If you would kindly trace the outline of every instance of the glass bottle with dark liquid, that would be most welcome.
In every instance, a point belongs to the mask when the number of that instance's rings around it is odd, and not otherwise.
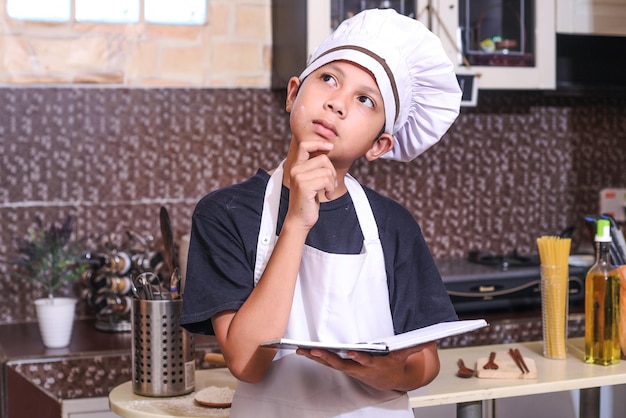
[[[584,362],[590,364],[609,365],[619,363],[621,355],[619,332],[619,314],[620,278],[616,269],[610,262],[610,248],[611,244],[610,225],[609,220],[597,220],[597,230],[595,238],[596,252],[596,261],[587,273],[585,286],[586,290],[585,297],[585,351]]]

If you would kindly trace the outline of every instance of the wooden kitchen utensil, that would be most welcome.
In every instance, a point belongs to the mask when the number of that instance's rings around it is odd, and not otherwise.
[[[477,362],[476,376],[480,378],[511,379],[537,379],[537,369],[534,360],[530,358],[523,358],[524,362],[528,368],[529,372],[523,373],[516,363],[516,361],[510,356],[508,352],[496,352],[496,358],[498,358],[498,369],[485,369],[484,366],[489,363],[489,357],[479,358]]]
[[[457,372],[457,376],[463,378],[469,378],[474,376],[475,372],[474,370],[467,367],[462,359],[459,359],[457,363],[459,369]]]
[[[497,370],[499,367],[495,362],[496,353],[495,352],[491,352],[487,363],[483,366],[484,369],[488,369]]]
[[[518,349],[511,349],[513,348],[509,349],[509,353],[511,357],[514,361],[522,373],[529,373],[530,370],[528,368],[525,361],[524,361],[523,357]]]
[[[204,357],[204,361],[210,364],[215,366],[219,366],[223,367],[226,366],[226,362],[224,358],[223,354],[210,352],[211,353],[205,353]]]

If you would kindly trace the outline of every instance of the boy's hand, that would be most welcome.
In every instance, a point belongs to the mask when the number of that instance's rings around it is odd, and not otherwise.
[[[289,172],[290,202],[287,216],[296,217],[304,228],[309,229],[317,222],[319,215],[319,194],[323,192],[327,200],[331,198],[337,184],[337,173],[332,163],[326,154],[333,148],[333,144],[321,139],[316,139],[300,142],[296,151],[297,157]]]
[[[349,359],[343,359],[330,351],[317,349],[310,350],[298,349],[297,353],[326,366],[336,369],[374,388],[381,390],[395,390],[408,391],[424,385],[432,381],[439,371],[438,357],[436,351],[436,346],[433,342],[424,344],[392,352],[385,356],[374,356],[367,353],[352,351],[347,352]]]

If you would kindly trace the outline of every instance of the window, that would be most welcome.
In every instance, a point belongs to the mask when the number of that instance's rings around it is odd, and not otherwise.
[[[96,22],[119,23],[135,23],[139,22],[140,16],[140,7],[139,0],[75,0],[75,20],[81,22]]]
[[[71,14],[71,4],[70,0],[7,0],[6,7],[8,16],[13,19],[20,20],[49,21],[66,21],[70,20]]]
[[[144,0],[144,17],[147,22],[152,23],[189,25],[202,25],[206,20],[206,0],[179,0],[175,1],[167,0]]]
[[[203,25],[207,19],[207,0],[74,0],[75,6],[74,16],[72,16],[72,0],[7,0],[7,13],[10,18],[17,20],[63,22],[69,21],[73,18],[79,22],[132,23],[137,23],[142,19],[141,12],[143,2],[143,18],[147,23],[162,24],[189,25]]]

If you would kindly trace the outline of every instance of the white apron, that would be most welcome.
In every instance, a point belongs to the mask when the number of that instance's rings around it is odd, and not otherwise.
[[[346,185],[354,204],[365,241],[361,254],[351,255],[326,253],[305,245],[285,338],[346,342],[370,341],[393,334],[393,330],[383,252],[375,220],[367,198],[362,188],[354,178],[346,176]],[[407,394],[396,391],[378,391],[351,378],[343,373],[317,363],[288,350],[279,350],[263,382],[254,385],[239,381],[230,416],[234,418],[251,417],[294,418],[332,417],[413,418]],[[255,285],[260,278],[277,239],[276,230],[282,185],[283,168],[282,162],[271,177],[266,189],[259,236],[255,269]]]

